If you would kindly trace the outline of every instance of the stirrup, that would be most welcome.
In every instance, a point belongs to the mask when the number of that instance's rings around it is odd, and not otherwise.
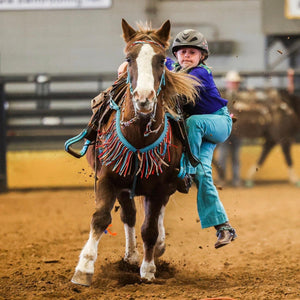
[[[236,239],[237,237],[235,230],[235,229],[230,226],[224,226],[218,229],[216,234],[218,239],[214,246],[217,249],[227,245]],[[222,237],[222,233],[223,231],[223,235]]]
[[[216,233],[217,238],[218,237],[221,231],[229,231],[233,236],[235,239],[237,236],[234,228],[230,226],[224,226],[220,228],[219,228]]]
[[[65,142],[65,151],[77,158],[80,158],[86,154],[88,148],[92,141],[94,141],[96,137],[97,132],[92,128],[90,127],[88,127],[81,132],[81,133],[76,136],[72,138],[71,138]],[[71,148],[72,145],[80,141],[85,138],[86,139],[87,139],[82,148],[79,152],[76,151]]]

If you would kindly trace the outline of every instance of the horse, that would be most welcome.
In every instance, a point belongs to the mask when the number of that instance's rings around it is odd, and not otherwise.
[[[271,88],[264,91],[241,91],[238,95],[237,100],[231,106],[231,112],[236,116],[237,120],[233,125],[232,133],[241,138],[255,139],[256,138],[264,138],[264,142],[261,153],[256,163],[250,167],[245,182],[247,187],[252,187],[254,183],[254,177],[258,169],[260,169],[271,151],[275,145],[280,144],[283,152],[286,163],[288,167],[289,181],[297,186],[300,186],[300,181],[293,167],[293,162],[291,154],[291,147],[300,128],[300,99],[297,95],[288,93],[286,90],[278,90]]]
[[[140,261],[136,241],[135,231],[136,215],[135,196],[143,196],[145,218],[141,228],[144,253],[140,269],[140,275],[143,280],[154,281],[156,268],[154,259],[162,255],[165,250],[164,212],[170,196],[176,191],[183,148],[182,141],[173,132],[170,120],[178,118],[176,110],[179,95],[185,95],[186,101],[194,101],[196,93],[195,80],[186,74],[169,72],[165,65],[166,54],[169,44],[171,23],[168,19],[159,29],[154,29],[149,25],[137,24],[137,31],[122,18],[123,38],[126,44],[124,51],[128,63],[126,72],[122,75],[120,80],[125,80],[125,92],[117,104],[111,92],[108,93],[111,114],[106,122],[98,127],[96,144],[87,150],[87,158],[91,167],[95,169],[96,176],[95,191],[95,198],[96,208],[91,221],[89,237],[80,254],[78,263],[71,281],[76,284],[87,286],[91,286],[98,245],[101,237],[112,221],[111,212],[117,199],[121,208],[121,219],[124,224],[126,243],[123,261],[132,265],[139,265]]]

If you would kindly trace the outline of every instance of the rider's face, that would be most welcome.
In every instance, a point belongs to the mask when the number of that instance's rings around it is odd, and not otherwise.
[[[178,61],[178,62],[182,68],[189,68],[196,67],[202,59],[203,57],[201,51],[195,48],[189,47],[185,47],[180,49],[176,52],[176,57]]]

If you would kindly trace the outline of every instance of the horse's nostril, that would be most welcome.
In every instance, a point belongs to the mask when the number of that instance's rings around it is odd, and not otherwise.
[[[154,90],[138,90],[138,89],[134,91],[133,94],[132,94],[135,100],[135,101],[140,102],[150,102],[154,99],[156,94]]]
[[[137,91],[136,90],[133,94],[134,99],[137,101],[139,101],[139,95]]]
[[[152,90],[149,95],[149,98],[147,98],[147,100],[150,99],[153,99],[155,96],[155,92]]]

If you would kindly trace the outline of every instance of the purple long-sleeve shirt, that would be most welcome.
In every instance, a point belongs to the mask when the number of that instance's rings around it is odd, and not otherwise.
[[[223,107],[227,105],[227,100],[222,98],[217,88],[213,79],[212,72],[206,65],[201,64],[196,67],[189,69],[188,72],[189,74],[194,76],[199,79],[201,83],[198,87],[198,94],[195,105],[187,105],[183,108],[189,115],[200,114],[210,114],[215,112]],[[166,62],[166,66],[169,70],[174,71],[175,62],[171,58],[167,58]]]

